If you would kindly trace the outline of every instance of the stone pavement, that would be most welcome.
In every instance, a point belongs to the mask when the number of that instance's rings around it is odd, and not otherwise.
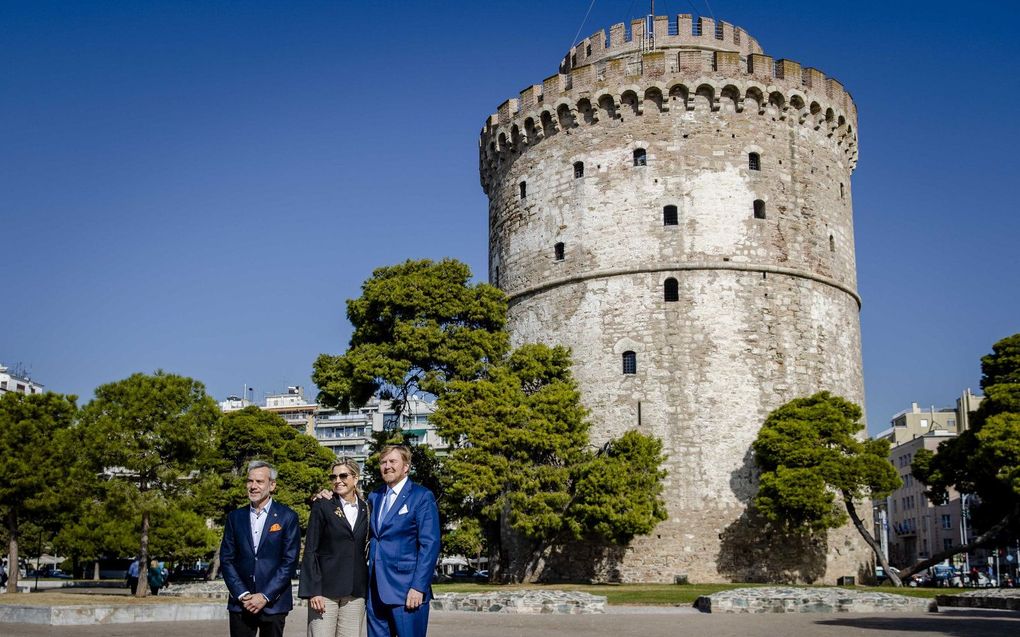
[[[429,637],[544,637],[675,637],[679,635],[694,635],[700,637],[991,637],[1020,635],[1020,613],[971,609],[951,609],[940,613],[846,614],[702,614],[690,608],[652,608],[611,607],[605,615],[516,615],[458,612],[433,612],[430,624]],[[222,621],[179,622],[83,626],[52,626],[5,624],[0,627],[1,637],[181,637],[228,636],[226,617]],[[304,608],[290,615],[285,633],[286,637],[305,637]]]

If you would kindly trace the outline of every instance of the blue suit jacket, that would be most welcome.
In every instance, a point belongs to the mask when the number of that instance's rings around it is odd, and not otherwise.
[[[386,487],[378,489],[369,495],[372,528],[369,559],[370,580],[382,602],[389,605],[403,605],[410,588],[423,592],[425,604],[431,599],[431,586],[440,550],[440,528],[437,504],[431,490],[408,480],[381,523],[378,517]]]
[[[253,548],[248,505],[228,514],[220,550],[221,568],[229,592],[228,611],[241,612],[244,608],[237,598],[246,591],[265,594],[269,601],[261,613],[268,614],[288,613],[293,607],[291,580],[295,573],[300,550],[300,530],[297,515],[292,509],[274,500],[269,511],[259,546],[257,551]]]

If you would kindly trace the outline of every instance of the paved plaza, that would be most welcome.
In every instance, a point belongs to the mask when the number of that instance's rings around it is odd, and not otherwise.
[[[988,637],[1020,635],[1020,613],[969,609],[951,609],[938,613],[913,614],[901,613],[875,615],[861,614],[704,614],[687,608],[675,609],[614,607],[610,612],[600,615],[518,615],[454,612],[433,612],[430,624],[429,637],[496,637],[501,636],[542,637],[675,637],[679,636],[720,637]],[[90,626],[52,626],[9,624],[0,626],[1,637],[41,637],[45,636],[76,637],[180,637],[227,636],[226,618],[221,621],[122,624]],[[304,609],[300,609],[290,615],[285,637],[305,636]]]

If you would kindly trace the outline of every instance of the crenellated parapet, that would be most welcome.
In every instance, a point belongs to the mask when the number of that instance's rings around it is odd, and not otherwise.
[[[795,61],[765,56],[757,42],[743,30],[722,22],[682,15],[677,18],[678,33],[666,16],[655,16],[651,39],[644,20],[635,20],[627,31],[622,23],[582,41],[564,59],[561,72],[521,91],[519,97],[506,100],[487,120],[480,134],[480,182],[487,193],[493,173],[503,160],[557,131],[619,119],[626,114],[640,116],[653,110],[663,113],[680,113],[698,108],[768,117],[823,132],[841,147],[851,171],[857,165],[857,109],[850,95],[838,81]],[[701,22],[700,29],[688,28]]]
[[[621,23],[613,25],[608,32],[601,30],[573,46],[561,63],[560,70],[564,74],[575,68],[603,61],[609,58],[654,49],[661,50],[675,48],[698,48],[706,50],[736,52],[743,56],[763,52],[757,41],[741,28],[725,22],[703,17],[692,17],[689,13],[675,16],[654,16],[654,20],[636,19],[629,24]]]

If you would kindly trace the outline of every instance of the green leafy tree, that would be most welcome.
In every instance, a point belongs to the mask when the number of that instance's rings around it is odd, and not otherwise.
[[[956,554],[970,551],[976,548],[1011,543],[1017,539],[1017,530],[1020,526],[1020,333],[995,342],[992,353],[981,358],[984,399],[970,420],[972,428],[939,445],[937,455],[927,450],[918,450],[912,464],[912,475],[927,485],[928,498],[938,505],[948,500],[950,487],[961,493],[975,495],[978,502],[971,509],[971,524],[980,533],[971,542],[940,552],[905,569],[900,575],[912,574]]]
[[[339,356],[323,354],[315,361],[312,379],[320,389],[318,400],[321,404],[336,407],[345,413],[364,404],[377,392],[396,398],[398,412],[417,391],[439,395],[448,380],[476,378],[491,361],[499,360],[508,347],[508,336],[503,330],[506,311],[505,295],[489,284],[469,284],[471,273],[469,267],[455,260],[446,259],[438,262],[420,260],[377,269],[363,285],[361,297],[347,301],[347,316],[354,328],[347,352]]]
[[[201,383],[189,378],[158,371],[154,375],[135,374],[123,380],[97,387],[94,399],[83,409],[81,438],[84,452],[108,475],[129,485],[123,492],[124,504],[140,522],[139,555],[142,561],[139,579],[145,581],[149,552],[149,540],[153,516],[165,513],[173,500],[192,488],[199,459],[211,443],[213,430],[219,414],[216,404],[206,393]],[[138,586],[137,595],[142,598],[148,594],[147,586]]]
[[[244,483],[249,462],[256,459],[267,461],[278,469],[279,475],[274,499],[295,509],[302,525],[306,525],[310,512],[308,497],[326,485],[326,472],[336,458],[331,451],[319,445],[315,438],[299,432],[278,415],[255,406],[250,406],[241,410],[224,414],[218,419],[213,434],[212,444],[202,460],[202,473],[192,492],[191,506],[222,528],[228,513],[247,501]],[[214,578],[219,566],[218,534],[211,574]]]
[[[66,479],[71,468],[68,453],[69,433],[77,415],[76,398],[50,392],[30,395],[9,392],[0,397],[0,508],[8,541],[8,552],[10,568],[8,590],[17,591],[19,555],[19,529],[27,522],[42,524],[53,518],[55,512],[68,504],[62,489],[67,483]]]
[[[900,582],[891,570],[878,544],[858,514],[855,502],[885,497],[901,485],[902,481],[888,459],[889,443],[885,440],[861,440],[858,436],[863,429],[861,408],[843,398],[823,391],[809,397],[794,399],[770,413],[753,444],[755,461],[760,472],[760,484],[752,506],[782,532],[817,534],[842,526],[849,516],[858,532],[873,550],[879,562],[897,586]]]
[[[467,533],[477,533],[489,550],[493,576],[505,580],[532,579],[541,574],[533,570],[536,557],[552,545],[590,538],[624,545],[635,535],[649,532],[667,516],[661,497],[662,464],[661,442],[633,431],[597,450],[589,445],[587,414],[570,371],[570,357],[567,348],[525,344],[478,380],[449,382],[432,419],[443,439],[457,443],[444,463],[444,488],[457,518]],[[510,553],[505,545],[522,537],[528,549]],[[469,520],[476,520],[480,529],[474,531]],[[505,536],[504,529],[517,537]]]
[[[92,561],[91,578],[99,580],[99,560],[104,557],[117,557],[137,554],[139,533],[138,522],[135,512],[127,504],[132,501],[132,484],[116,479],[101,480],[90,480],[88,490],[77,499],[78,506],[63,516],[61,525],[54,539],[54,548],[62,554],[70,556],[76,568],[82,562]]]
[[[660,499],[661,449],[658,442],[631,437],[597,451],[589,446],[587,418],[569,371],[569,356],[565,349],[529,345],[508,357],[509,339],[504,330],[507,300],[500,290],[486,284],[470,284],[470,269],[453,259],[434,262],[425,260],[377,269],[362,287],[362,296],[348,301],[347,315],[354,328],[347,353],[337,356],[322,354],[314,364],[313,381],[320,387],[319,402],[346,412],[365,403],[372,395],[394,399],[399,412],[410,397],[421,392],[436,396],[440,405],[431,420],[455,450],[441,462],[426,455],[411,458],[415,478],[436,492],[442,516],[456,529],[470,529],[471,519],[478,520],[479,534],[494,557],[501,553],[500,530],[502,524],[540,551],[547,545],[573,538],[587,537],[620,540],[648,531],[666,515]],[[599,484],[594,472],[631,463],[645,463],[608,484]],[[616,508],[628,509],[621,512],[604,511],[591,493],[596,486],[607,488]],[[371,457],[366,466],[367,487],[374,485],[376,468]],[[605,514],[600,525],[593,521],[600,509]],[[428,454],[424,447],[415,447],[415,453]]]

